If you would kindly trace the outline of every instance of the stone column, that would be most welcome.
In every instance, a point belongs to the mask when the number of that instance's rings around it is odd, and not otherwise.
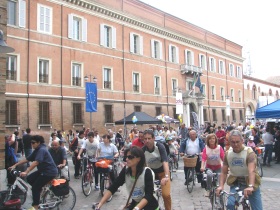
[[[187,102],[183,105],[185,105],[184,108],[185,108],[184,111],[183,117],[183,121],[186,125],[188,128],[190,125],[190,110],[189,103]]]

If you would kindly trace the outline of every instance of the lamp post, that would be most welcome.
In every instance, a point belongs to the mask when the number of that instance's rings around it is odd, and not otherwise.
[[[228,119],[228,127],[230,124],[230,96],[226,96],[226,115]]]
[[[15,51],[15,49],[11,47],[8,46],[4,40],[4,35],[2,30],[0,30],[0,53],[10,53]]]
[[[88,77],[87,74],[84,78],[84,80],[87,82],[89,78],[89,82],[96,86],[97,84],[97,78],[94,76],[90,74]],[[90,111],[90,131],[92,131],[92,111]],[[97,97],[96,95],[96,99],[97,101]],[[97,91],[97,86],[96,89]]]

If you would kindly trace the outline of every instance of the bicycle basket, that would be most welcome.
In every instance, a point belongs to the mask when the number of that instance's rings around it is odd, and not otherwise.
[[[99,168],[109,168],[109,167],[112,162],[112,160],[102,159],[104,160],[98,160],[100,161],[96,162],[96,167]]]
[[[183,159],[185,168],[186,167],[195,167],[196,165],[198,156],[194,156],[196,157],[184,157]]]
[[[67,180],[65,179],[53,179],[52,182],[52,186],[51,184],[50,190],[57,196],[63,196],[69,194],[69,184]]]

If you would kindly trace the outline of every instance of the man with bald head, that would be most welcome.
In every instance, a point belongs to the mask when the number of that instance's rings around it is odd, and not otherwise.
[[[53,140],[51,144],[51,149],[50,147],[49,151],[54,161],[57,166],[57,167],[61,169],[61,168],[65,167],[67,158],[66,152],[64,148],[60,146],[59,140]]]
[[[197,134],[195,130],[191,130],[189,133],[189,137],[184,143],[183,141],[180,147],[180,156],[200,154],[203,150],[205,146],[203,140],[197,137]],[[198,175],[197,176],[198,183],[201,183],[202,179],[202,175],[200,171],[201,166],[201,162],[199,157],[197,160],[197,163],[195,169]],[[187,175],[189,168],[184,166],[185,178],[187,180]],[[185,183],[186,186],[188,184],[186,180]]]

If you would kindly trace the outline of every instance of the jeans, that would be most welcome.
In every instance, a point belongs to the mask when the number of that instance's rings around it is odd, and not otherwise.
[[[45,176],[40,174],[40,172],[36,171],[27,176],[27,181],[32,187],[33,204],[31,205],[39,205],[40,199],[40,194],[43,187],[45,185],[54,178],[56,177],[54,176]]]
[[[170,189],[171,191],[171,186],[170,181],[171,183],[170,179],[166,184],[167,185],[161,186],[162,190],[162,195],[164,202],[165,210],[171,210],[171,204],[172,204],[171,200],[171,196]],[[160,173],[155,174],[156,179],[159,179],[160,180],[164,178],[166,173],[162,172]]]
[[[253,191],[252,195],[249,196],[249,199],[252,210],[261,210],[263,209],[262,204],[260,188],[258,187],[256,191]],[[229,196],[227,204],[227,210],[234,210],[234,204],[235,198],[233,196]],[[230,188],[230,192],[233,193],[237,192],[236,191],[235,188],[238,186],[231,186]],[[242,187],[239,188],[242,189],[242,190],[246,188],[246,186]]]
[[[221,167],[220,169],[214,170],[207,170],[206,175],[207,173],[206,184],[206,190],[210,190],[212,186],[213,178],[213,173],[218,173],[217,185],[218,183],[219,185],[219,179],[221,171]]]
[[[272,160],[273,145],[271,144],[265,144],[265,150],[264,159],[263,163],[266,164],[266,160],[268,157],[268,163],[269,165]]]

